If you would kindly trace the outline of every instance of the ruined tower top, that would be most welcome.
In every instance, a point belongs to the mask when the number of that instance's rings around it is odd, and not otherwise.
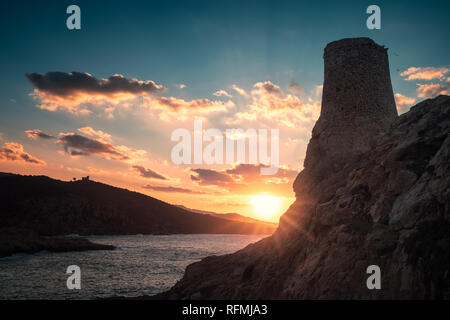
[[[326,120],[351,122],[355,125],[361,125],[367,122],[375,122],[381,126],[388,125],[396,118],[397,114],[390,77],[387,48],[379,45],[369,38],[352,38],[332,42],[327,45],[324,52],[324,81],[321,116]]]
[[[337,170],[355,157],[370,149],[376,142],[378,134],[385,132],[398,115],[396,108],[390,77],[387,49],[368,38],[351,38],[332,42],[327,45],[324,52],[324,78],[321,114],[313,130],[312,138],[309,144],[304,167],[312,166],[319,158],[322,165],[319,171],[325,174],[328,169]]]

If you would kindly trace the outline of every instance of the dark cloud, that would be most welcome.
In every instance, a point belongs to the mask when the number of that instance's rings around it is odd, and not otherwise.
[[[304,89],[302,85],[298,83],[294,82],[292,82],[287,86],[287,90],[292,93],[299,95],[302,95],[304,93]]]
[[[217,186],[228,190],[244,192],[250,190],[255,190],[259,188],[264,188],[271,185],[272,190],[289,186],[289,190],[292,182],[295,178],[298,172],[287,168],[278,168],[278,172],[273,175],[261,175],[261,168],[269,168],[269,165],[259,164],[238,164],[232,168],[219,171],[208,169],[190,169],[194,174],[191,175],[191,180],[196,181],[199,185],[206,186]]]
[[[264,89],[268,94],[271,94],[277,96],[281,96],[283,95],[283,91],[281,90],[279,86],[276,85],[269,81],[264,81],[266,82],[262,82],[255,84],[255,87]]]
[[[84,156],[93,154],[106,155],[110,155],[116,157],[120,160],[127,160],[130,158],[123,154],[116,149],[113,145],[79,135],[75,133],[62,133],[57,141],[57,143],[62,145],[67,153],[69,153],[74,156]]]
[[[224,171],[231,176],[239,176],[245,179],[257,179],[262,178],[261,173],[261,168],[269,168],[270,166],[262,164],[237,164],[234,168]],[[298,172],[294,170],[286,169],[282,168],[278,168],[278,172],[274,175],[268,176],[265,177],[288,178],[295,178]]]
[[[113,75],[106,79],[98,79],[90,74],[83,72],[73,72],[69,73],[61,72],[49,72],[44,74],[34,73],[27,73],[26,77],[31,82],[34,87],[40,91],[49,93],[58,96],[69,96],[75,93],[80,92],[95,94],[111,95],[116,93],[145,94],[164,92],[167,89],[151,80],[146,81],[142,81],[130,78],[126,78],[121,75]]]
[[[40,138],[41,139],[54,139],[55,137],[49,134],[47,134],[38,129],[33,129],[35,130],[26,130],[25,132],[29,138],[36,139]]]
[[[233,183],[233,179],[228,175],[224,173],[213,170],[207,169],[191,169],[192,172],[194,172],[194,175],[191,175],[191,180],[200,182],[199,183],[199,184],[204,185],[221,185],[231,183]]]
[[[167,178],[160,174],[150,169],[147,169],[141,166],[135,165],[132,167],[137,171],[139,172],[141,177],[158,179],[163,180],[167,180]]]
[[[144,188],[155,191],[171,193],[179,193],[198,194],[205,194],[204,192],[196,191],[193,190],[176,187],[168,186],[159,186],[146,185]]]
[[[27,163],[39,165],[46,165],[45,162],[25,152],[23,147],[21,144],[13,142],[6,142],[0,150],[0,160],[13,161],[23,161]]]
[[[71,150],[70,153],[72,156],[88,156],[89,154],[90,153],[86,153],[81,151],[74,150]]]

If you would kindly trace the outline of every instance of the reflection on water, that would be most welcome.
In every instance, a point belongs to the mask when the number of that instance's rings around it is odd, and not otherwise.
[[[40,252],[32,255],[20,254],[0,259],[0,299],[83,299],[100,298],[116,296],[131,296],[152,295],[166,290],[176,283],[182,276],[187,265],[210,255],[218,255],[234,252],[264,237],[252,235],[138,235],[134,236],[92,236],[88,238],[94,242],[113,245],[119,248],[112,251],[94,251],[59,253]],[[68,290],[66,286],[67,275],[66,268],[70,265],[78,265],[81,269],[81,290]]]

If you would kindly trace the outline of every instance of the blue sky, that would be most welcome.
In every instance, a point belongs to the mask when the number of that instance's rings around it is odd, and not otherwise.
[[[395,72],[413,66],[440,66],[448,64],[450,45],[448,39],[450,2],[446,1],[378,1],[382,14],[382,30],[368,30],[365,26],[365,8],[373,2],[361,1],[118,1],[5,1],[2,8],[1,29],[2,49],[0,55],[3,74],[0,94],[3,99],[9,96],[20,97],[31,87],[23,75],[28,72],[67,71],[87,71],[99,77],[119,73],[141,79],[152,79],[168,86],[181,82],[189,84],[191,97],[204,96],[231,83],[239,83],[243,86],[265,79],[277,80],[281,84],[289,82],[292,78],[308,87],[322,82],[322,51],[327,42],[346,37],[367,36],[390,48],[390,59],[394,88],[403,88]],[[70,31],[65,28],[65,8],[71,3],[79,5],[82,11],[82,31]]]
[[[399,74],[411,67],[449,68],[450,64],[449,19],[450,1],[440,1],[210,1],[19,1],[2,1],[0,25],[0,64],[3,75],[0,79],[0,131],[3,141],[14,141],[23,145],[27,151],[45,157],[43,146],[32,141],[24,134],[24,130],[37,129],[56,135],[88,126],[111,134],[116,142],[157,154],[163,158],[167,158],[168,143],[158,123],[150,123],[132,113],[122,112],[112,120],[102,117],[73,115],[66,112],[53,112],[36,108],[38,102],[30,96],[34,88],[25,75],[29,72],[44,73],[52,71],[70,72],[74,71],[87,72],[100,79],[116,74],[145,81],[151,80],[167,88],[164,96],[186,100],[201,99],[221,99],[212,94],[218,90],[232,91],[231,86],[235,84],[248,92],[259,82],[269,81],[284,90],[292,83],[299,83],[303,88],[300,99],[317,99],[313,93],[323,80],[323,48],[331,41],[349,37],[368,37],[389,48],[391,75],[394,92],[419,101],[417,94],[417,81],[407,81]],[[80,5],[82,16],[82,29],[77,32],[66,29],[66,7],[71,4]],[[365,8],[376,3],[381,9],[381,30],[367,30]],[[285,162],[288,166],[301,161],[299,157]],[[67,177],[73,173],[53,173],[60,177]],[[308,140],[304,138],[302,149],[303,153]],[[54,143],[45,147],[54,152]],[[13,170],[9,163],[3,170]],[[179,89],[178,84],[185,84],[187,88]],[[102,167],[98,161],[91,166]],[[15,171],[27,171],[22,166]]]

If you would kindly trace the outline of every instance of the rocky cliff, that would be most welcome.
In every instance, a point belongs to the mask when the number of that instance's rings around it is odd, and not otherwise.
[[[157,297],[169,299],[382,299],[450,298],[450,96],[441,96],[421,102],[399,117],[392,113],[392,106],[378,105],[392,100],[379,93],[369,92],[364,88],[351,94],[383,97],[372,107],[379,109],[374,121],[383,120],[383,126],[375,126],[375,133],[352,137],[357,144],[346,142],[348,131],[340,139],[339,150],[333,150],[328,134],[317,134],[316,127],[308,148],[304,169],[293,184],[297,199],[281,218],[279,227],[275,234],[230,255],[209,257],[187,267],[184,277],[169,291]],[[366,285],[367,269],[371,265],[378,265],[381,271],[381,289],[369,290]],[[352,59],[358,59],[358,48],[352,47],[339,62],[352,66]],[[335,108],[351,108],[351,100],[333,100]],[[327,128],[319,118],[317,126],[326,133]],[[370,140],[370,148],[362,147],[365,137]],[[373,126],[355,128],[355,134],[364,130]],[[351,122],[362,115],[355,112]],[[365,49],[368,41],[360,40]],[[353,77],[361,76],[354,72]]]

